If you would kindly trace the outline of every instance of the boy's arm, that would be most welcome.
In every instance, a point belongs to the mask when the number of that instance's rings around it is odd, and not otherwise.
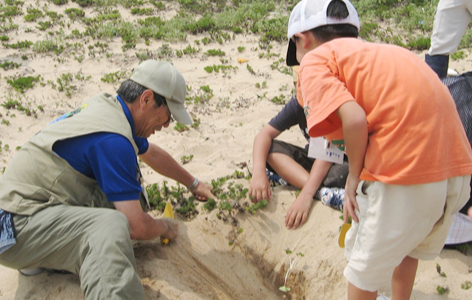
[[[354,209],[359,209],[356,199],[356,191],[357,187],[360,182],[360,174],[363,168],[368,139],[368,126],[365,112],[362,107],[354,101],[350,101],[341,105],[335,113],[341,119],[344,139],[346,147],[346,152],[349,159],[349,173],[346,184],[345,189],[344,218],[344,222],[348,221],[349,214],[355,222],[359,222]]]
[[[263,199],[270,200],[271,198],[271,188],[265,171],[267,159],[271,145],[273,139],[278,136],[281,132],[268,124],[255,136],[253,150],[253,173],[250,182],[249,196],[253,202],[257,202]]]
[[[324,160],[316,159],[310,171],[309,177],[303,188],[298,196],[294,202],[290,207],[285,217],[285,224],[288,229],[292,228],[295,229],[299,226],[303,225],[306,221],[314,199],[313,199],[323,180],[326,176],[333,163],[325,161]]]

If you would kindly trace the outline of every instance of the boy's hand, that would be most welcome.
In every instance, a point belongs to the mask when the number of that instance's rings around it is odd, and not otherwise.
[[[306,221],[313,202],[313,196],[305,195],[301,193],[294,202],[289,208],[285,217],[285,224],[288,229],[294,228],[295,230],[298,226],[302,226]]]
[[[249,196],[249,197],[253,203],[256,203],[263,199],[270,200],[271,200],[271,188],[267,177],[265,173],[264,172],[263,176],[259,176],[255,174],[254,173],[250,181]]]
[[[348,216],[351,216],[353,221],[358,222],[359,221],[355,212],[355,209],[359,210],[358,204],[356,198],[356,192],[358,185],[360,182],[360,178],[354,176],[349,173],[346,183],[345,190],[345,199],[343,215],[344,215],[344,223],[348,223]]]

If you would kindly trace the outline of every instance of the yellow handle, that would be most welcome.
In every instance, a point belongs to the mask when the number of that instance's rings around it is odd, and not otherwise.
[[[339,246],[342,248],[346,247],[345,246],[345,236],[348,230],[350,229],[351,225],[352,224],[346,223],[345,222],[342,226],[340,235],[338,241]]]
[[[174,216],[171,204],[169,200],[166,204],[163,215],[163,217],[168,217],[174,219]],[[169,243],[169,239],[167,238],[161,238],[161,245],[166,245]]]

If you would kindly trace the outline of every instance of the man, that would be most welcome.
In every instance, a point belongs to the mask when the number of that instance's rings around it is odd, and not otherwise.
[[[271,200],[271,188],[269,182],[289,184],[302,190],[288,210],[285,219],[285,227],[295,229],[305,223],[315,197],[321,200],[323,204],[342,210],[344,199],[344,187],[348,173],[348,164],[335,164],[322,160],[308,157],[308,144],[303,148],[276,139],[282,132],[297,124],[305,138],[309,141],[306,119],[303,109],[299,104],[295,96],[285,106],[255,137],[253,149],[253,173],[250,183],[249,195],[254,203],[264,199]],[[297,78],[297,67],[294,66],[294,78],[296,84]]]
[[[0,256],[0,263],[8,267],[20,269],[25,274],[35,273],[33,268],[63,270],[79,275],[82,289],[86,299],[144,299],[144,291],[137,273],[131,239],[149,240],[157,237],[175,239],[178,232],[177,223],[171,219],[155,219],[143,211],[147,204],[140,183],[141,175],[136,155],[156,171],[183,184],[201,200],[214,197],[208,184],[201,183],[184,169],[165,151],[158,146],[148,142],[147,138],[155,132],[168,127],[173,117],[181,123],[190,124],[191,120],[184,106],[186,87],[184,78],[170,63],[148,60],[136,67],[130,78],[122,83],[116,97],[106,93],[97,95],[89,99],[76,110],[61,117],[47,126],[25,144],[12,160],[0,181],[0,214],[3,221],[0,241],[9,241]]]
[[[431,47],[425,57],[425,62],[437,73],[440,78],[443,78],[447,76],[449,61],[449,56],[456,51],[461,41],[461,39],[467,29],[472,17],[472,1],[468,0],[440,0],[436,12],[433,27],[433,32],[431,38]]]

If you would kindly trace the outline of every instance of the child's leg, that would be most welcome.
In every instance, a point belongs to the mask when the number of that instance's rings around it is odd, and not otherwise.
[[[418,260],[408,256],[403,259],[403,260],[399,266],[395,268],[392,279],[392,300],[406,300],[410,299],[411,294],[413,287],[415,277],[418,264]]]
[[[348,283],[348,300],[375,300],[377,296],[377,292],[373,292],[362,290],[350,283]]]
[[[308,179],[309,175],[308,171],[304,169],[301,165],[288,155],[281,153],[270,153],[268,157],[268,163],[276,173],[286,181],[293,186],[297,188],[302,189]]]

